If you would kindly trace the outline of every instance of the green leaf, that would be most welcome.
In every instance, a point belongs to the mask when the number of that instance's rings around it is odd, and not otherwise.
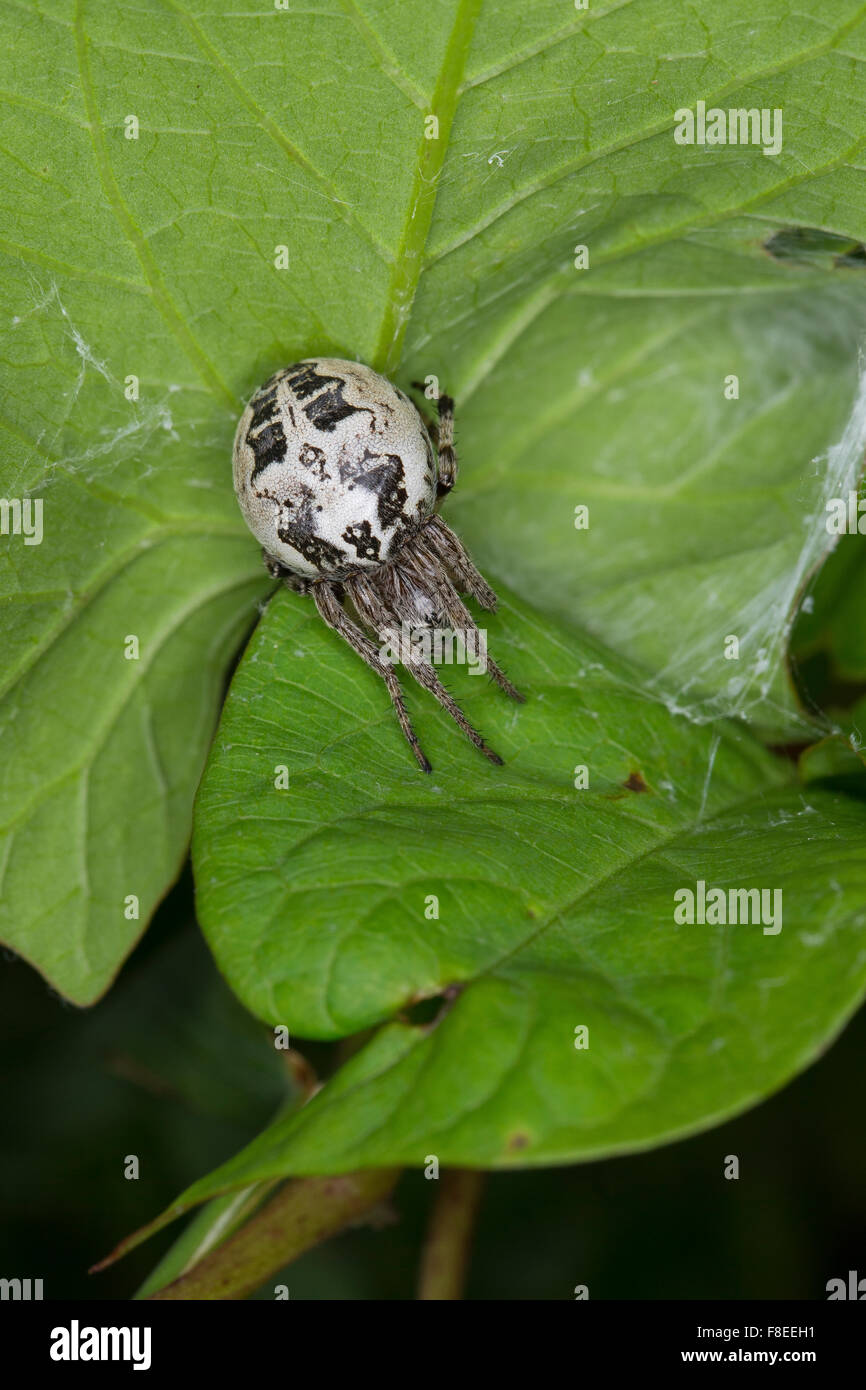
[[[765,302],[656,299],[562,298],[521,337],[522,349],[538,370],[538,383],[527,401],[519,353],[500,364],[464,414],[464,471],[453,505],[453,519],[473,554],[556,616],[588,631],[643,665],[646,685],[694,718],[742,715],[782,736],[809,731],[789,689],[785,657],[788,634],[807,578],[833,546],[825,525],[824,498],[846,494],[856,479],[866,442],[866,384],[856,385],[857,346],[866,302],[818,292]],[[739,382],[740,400],[724,400],[723,383],[732,374]],[[724,657],[728,634],[739,638],[739,660]],[[589,527],[576,531],[575,506],[588,507]],[[574,352],[578,335],[593,346]]]
[[[644,693],[629,666],[511,599],[489,625],[490,650],[529,698],[520,709],[464,670],[454,669],[454,693],[506,760],[503,768],[488,766],[426,695],[410,696],[410,713],[435,770],[429,778],[416,771],[380,682],[297,597],[274,598],[235,676],[199,796],[193,852],[200,920],[225,978],[253,1012],[302,1036],[333,1039],[397,1017],[298,1115],[280,1122],[207,1182],[207,1193],[270,1176],[422,1161],[426,1153],[469,1167],[565,1161],[646,1146],[711,1124],[767,1095],[819,1053],[857,1005],[866,983],[866,804],[795,782],[790,771],[736,724],[696,725]],[[677,925],[675,894],[700,882],[721,889],[761,888],[781,894],[781,918],[724,925]],[[432,1025],[413,1026],[411,1005],[440,996],[443,1008]],[[575,1049],[575,1028],[589,1028],[589,1049]],[[289,766],[289,789],[274,788],[278,766]],[[574,787],[578,766],[589,768],[589,787]]]
[[[332,0],[284,11],[165,0],[60,0],[14,6],[3,19],[16,56],[2,99],[2,495],[44,501],[44,543],[4,536],[0,567],[4,657],[0,716],[10,780],[0,804],[3,936],[74,1000],[88,1003],[106,987],[183,859],[192,799],[229,661],[263,591],[255,546],[243,530],[230,489],[230,441],[239,404],[274,368],[323,349],[367,360],[402,380],[433,372],[458,398],[464,471],[452,510],[483,567],[531,592],[535,603],[641,662],[655,689],[699,718],[735,711],[787,730],[797,717],[783,674],[784,638],[801,582],[828,546],[819,518],[825,485],[845,487],[863,445],[854,350],[860,315],[866,200],[860,169],[865,132],[859,95],[866,23],[856,0],[829,0],[812,15],[782,3],[643,0],[573,12],[560,1]],[[686,147],[674,142],[675,111],[698,102],[784,110],[784,148],[772,158],[757,146]],[[729,632],[744,641],[736,680],[719,649]],[[590,505],[590,530],[574,531],[574,506]],[[740,400],[724,400],[724,378],[740,375]],[[128,634],[140,637],[140,660],[123,658]],[[589,247],[589,270],[574,269],[574,247]],[[289,271],[275,269],[276,247],[288,247]]]
[[[135,1295],[135,1299],[144,1299],[176,1280],[206,1256],[251,1217],[272,1190],[272,1184],[254,1184],[249,1188],[217,1198],[197,1213],[157,1266],[153,1269]]]
[[[0,725],[6,757],[0,805],[3,824],[0,922],[3,938],[77,1003],[90,1003],[106,988],[162,894],[180,871],[189,831],[191,800],[218,713],[220,672],[250,619],[243,610],[262,585],[253,578],[246,548],[233,539],[151,535],[105,580],[77,599],[57,599],[52,630],[22,661],[0,709]],[[124,660],[125,637],[138,636],[140,659]],[[60,504],[60,488],[53,488],[50,503]],[[199,577],[193,571],[197,558],[203,566]]]

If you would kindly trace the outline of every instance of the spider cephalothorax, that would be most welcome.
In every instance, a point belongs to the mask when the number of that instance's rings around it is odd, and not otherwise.
[[[425,634],[444,630],[477,635],[477,629],[457,590],[467,593],[491,611],[497,599],[452,531],[435,512],[436,501],[452,489],[458,470],[453,444],[453,400],[439,395],[435,452],[423,418],[408,396],[363,364],[329,358],[311,358],[282,369],[255,393],[239,421],[234,448],[234,485],[245,521],[261,544],[267,569],[295,591],[312,594],[320,614],[385,681],[403,731],[422,769],[431,771],[411,725],[393,664],[368,634],[389,646],[396,631]],[[501,763],[444,687],[422,641],[402,643],[400,659],[417,681],[436,697],[468,737],[493,763]],[[488,656],[485,669],[509,696],[524,699]]]

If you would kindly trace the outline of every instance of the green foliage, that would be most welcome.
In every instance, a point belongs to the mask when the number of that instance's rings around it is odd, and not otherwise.
[[[252,1011],[303,1036],[325,1038],[355,1033],[451,987],[459,992],[432,1027],[396,1023],[346,1070],[346,1080],[280,1127],[279,1161],[313,1173],[359,1162],[420,1162],[429,1149],[448,1162],[484,1165],[560,1160],[639,1145],[705,1124],[770,1091],[815,1053],[853,1008],[863,984],[864,807],[810,788],[807,796],[781,764],[734,724],[697,725],[644,695],[632,670],[513,601],[491,625],[490,642],[530,701],[519,711],[466,672],[459,686],[465,705],[507,760],[494,769],[459,740],[438,708],[418,699],[412,713],[435,768],[430,779],[417,775],[376,677],[354,660],[298,598],[274,599],[236,675],[199,799],[194,857],[200,918],[224,975]],[[674,893],[703,879],[712,886],[779,888],[784,925],[676,925]],[[290,788],[274,791],[274,769],[289,762]],[[574,769],[591,768],[588,789],[575,789]],[[574,1031],[589,1027],[590,1048],[576,1051]],[[273,1134],[253,1147],[275,1157]]]
[[[297,599],[275,600],[236,677],[199,803],[195,861],[203,924],[221,967],[251,1010],[309,1036],[335,1038],[381,1022],[387,1026],[299,1117],[282,1121],[207,1190],[272,1174],[418,1159],[419,1145],[465,1163],[561,1160],[649,1144],[732,1113],[782,1083],[833,1036],[862,991],[863,801],[798,782],[727,716],[740,715],[780,740],[817,734],[787,682],[786,641],[803,588],[830,548],[823,502],[855,485],[866,435],[856,356],[864,309],[861,75],[866,25],[854,0],[799,14],[780,1],[600,3],[589,12],[521,0],[332,0],[293,10],[64,0],[10,11],[18,54],[4,109],[2,492],[44,500],[44,544],[5,537],[0,558],[3,635],[0,931],[70,999],[87,1004],[106,988],[180,866],[228,668],[267,588],[230,491],[230,442],[240,402],[279,365],[317,351],[364,359],[402,382],[433,373],[458,399],[462,476],[447,513],[493,581],[517,594],[490,626],[491,646],[531,699],[520,711],[465,677],[460,693],[508,764],[491,770],[422,699],[412,709],[436,770],[427,781],[411,765],[380,686]],[[783,888],[783,932],[672,925],[672,890],[700,878],[730,884]],[[697,103],[784,110],[784,148],[678,146],[673,113]],[[434,1027],[389,1019],[456,984],[460,995]],[[273,790],[274,764],[290,767],[290,791]],[[586,1053],[571,1046],[581,1022],[595,1040]],[[574,789],[573,767],[586,763],[591,787]],[[723,657],[730,633],[740,636],[740,662]],[[440,897],[440,918],[424,919],[426,894]],[[589,506],[589,529],[574,528],[576,506]]]

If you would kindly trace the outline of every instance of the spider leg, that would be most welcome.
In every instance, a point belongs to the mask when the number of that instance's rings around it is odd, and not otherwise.
[[[428,582],[433,584],[445,615],[453,630],[478,631],[477,625],[456,591],[448,571],[454,573],[459,583],[487,609],[495,609],[497,598],[474,566],[459,540],[440,518],[433,516],[421,533],[422,544],[427,541],[427,551],[421,550],[419,558]],[[492,678],[504,692],[519,703],[525,703],[525,697],[515,688],[491,657],[486,656],[486,664]]]
[[[438,460],[438,495],[443,496],[453,488],[457,480],[458,466],[454,443],[454,402],[452,397],[441,393],[437,402],[438,419],[437,438]]]
[[[440,498],[452,490],[457,480],[458,466],[454,445],[454,399],[448,395],[440,394],[436,400],[437,407],[438,423],[436,431],[436,440],[438,452],[438,480],[437,493]],[[426,388],[423,383],[413,382],[412,386],[426,395]]]
[[[420,628],[430,630],[429,624],[421,624],[415,603],[417,588],[413,569],[409,570],[408,583],[395,568],[387,579],[390,586],[387,596],[381,592],[380,586],[363,576],[356,576],[347,583],[347,591],[362,620],[379,632],[391,625],[403,620],[416,631]],[[449,714],[468,739],[493,763],[501,766],[503,761],[486,743],[478,731],[471,725],[460,707],[444,686],[433,666],[410,648],[402,657],[403,663],[417,682],[432,694]]]
[[[475,566],[461,542],[441,518],[435,514],[428,519],[421,535],[434,556],[454,577],[459,587],[473,597],[486,610],[495,611],[497,604],[496,595]]]
[[[341,636],[385,683],[402,730],[422,770],[427,773],[432,771],[431,765],[421,749],[406,708],[398,678],[392,666],[383,658],[375,645],[352,620],[343,608],[332,587],[327,582],[317,582],[312,587],[313,596],[319,613],[323,620]]]
[[[455,590],[447,575],[443,574],[437,581],[437,590],[446,616],[453,630],[473,631],[477,633],[478,629],[470,613]],[[511,698],[520,703],[525,703],[525,697],[517,690],[490,656],[485,652],[486,669],[496,684]]]
[[[301,594],[308,594],[310,587],[310,581],[296,575],[286,567],[275,557],[270,554],[267,549],[262,548],[262,557],[264,565],[269,575],[274,579],[280,579],[291,591]]]
[[[481,735],[469,722],[460,707],[442,683],[434,667],[422,659],[408,658],[408,669],[418,683],[432,694],[452,718],[467,738],[493,763],[498,766],[503,766],[503,759],[488,746]]]

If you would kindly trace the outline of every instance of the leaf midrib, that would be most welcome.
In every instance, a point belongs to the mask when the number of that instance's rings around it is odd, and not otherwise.
[[[422,123],[416,155],[416,166],[401,235],[389,284],[379,333],[372,361],[373,368],[392,377],[400,362],[403,343],[424,262],[424,252],[434,211],[440,174],[447,154],[464,69],[482,0],[460,0],[431,103],[430,114],[436,116],[439,123],[438,138],[428,140]]]

